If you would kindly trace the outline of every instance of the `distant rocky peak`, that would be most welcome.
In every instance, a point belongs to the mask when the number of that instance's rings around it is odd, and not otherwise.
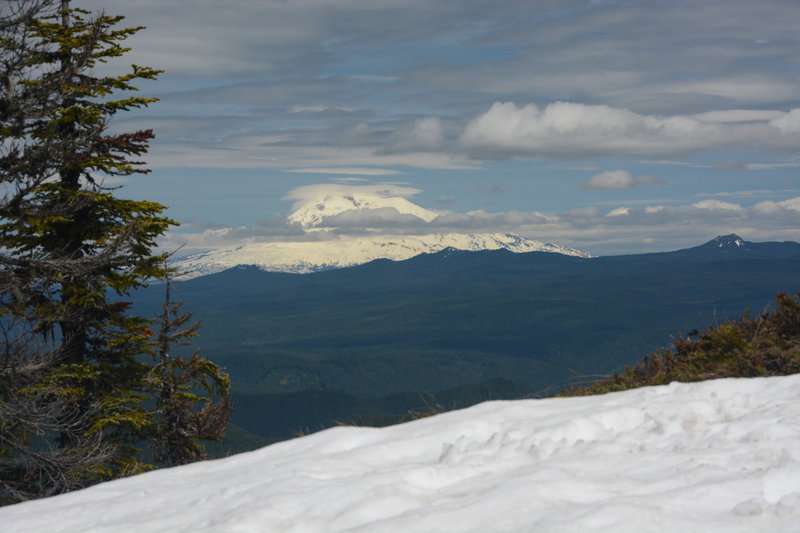
[[[747,242],[735,234],[727,234],[729,235],[719,236],[710,242],[719,248],[741,248],[746,247]]]

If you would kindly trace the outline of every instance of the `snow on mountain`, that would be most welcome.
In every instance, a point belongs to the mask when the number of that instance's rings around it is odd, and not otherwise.
[[[339,237],[331,240],[312,242],[276,242],[247,244],[231,249],[223,249],[193,254],[174,263],[177,268],[189,273],[184,279],[217,272],[240,265],[255,265],[267,271],[303,273],[362,264],[377,259],[403,260],[425,253],[433,253],[450,247],[470,251],[506,249],[515,252],[543,251],[583,257],[591,257],[587,253],[555,244],[545,243],[510,234],[461,234],[450,233],[418,236],[397,236],[379,235],[367,237]]]
[[[326,236],[318,239],[244,244],[233,248],[199,252],[174,262],[174,266],[187,274],[181,277],[185,279],[217,272],[240,265],[255,265],[267,271],[301,273],[358,265],[377,259],[404,260],[423,253],[434,253],[449,247],[472,251],[505,249],[515,252],[543,251],[590,258],[588,253],[555,244],[545,243],[506,233],[446,233],[415,235],[393,235],[379,232],[373,228],[361,226],[359,230],[367,236]],[[360,219],[364,225],[377,221],[384,223],[394,215],[401,215],[405,221],[418,221],[421,227],[437,218],[438,214],[416,205],[402,197],[389,197],[373,191],[351,191],[329,192],[301,204],[287,219],[290,224],[299,224],[307,233],[324,232],[336,229],[331,225],[345,215],[368,215]]]
[[[712,240],[711,242],[719,248],[733,248],[731,247],[739,248],[746,247],[747,243],[741,238],[735,234],[728,234],[730,235],[719,236]]]
[[[492,402],[382,429],[339,427],[224,459],[156,471],[59,496],[0,508],[0,530],[18,533],[279,532],[541,532],[567,531],[629,533],[698,531],[718,533],[797,531],[800,518],[800,375],[772,378],[730,379],[646,388],[594,397]]]

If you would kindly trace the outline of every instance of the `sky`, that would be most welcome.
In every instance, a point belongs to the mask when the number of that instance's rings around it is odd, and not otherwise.
[[[430,0],[194,0],[190,3],[176,0],[74,0],[73,5],[126,16],[126,24],[147,26],[127,43],[133,50],[109,70],[122,73],[131,62],[165,69],[157,82],[141,82],[141,95],[161,98],[149,108],[116,116],[113,131],[153,128],[157,136],[146,159],[153,173],[126,179],[120,195],[162,202],[182,225],[164,240],[164,247],[207,248],[294,238],[286,218],[299,203],[332,186],[402,198],[445,215],[430,231],[510,232],[603,255],[668,250],[700,244],[720,234],[736,233],[752,241],[800,240],[800,3],[792,0],[538,0],[532,1]],[[409,229],[384,227],[380,231],[401,233]]]
[[[645,388],[593,397],[491,402],[386,428],[339,427],[226,458],[155,471],[61,495],[0,508],[0,520],[5,530],[20,533],[180,533],[383,533],[517,533],[522,532],[705,533],[796,532],[800,507],[800,375],[783,377],[721,380]]]

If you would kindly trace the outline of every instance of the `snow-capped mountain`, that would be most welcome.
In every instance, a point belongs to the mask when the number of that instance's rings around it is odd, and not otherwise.
[[[358,265],[378,259],[404,260],[425,253],[433,253],[449,248],[471,251],[505,249],[517,253],[539,251],[583,257],[591,257],[588,253],[556,244],[546,243],[509,233],[437,233],[414,235],[394,235],[379,231],[370,225],[391,226],[392,221],[399,219],[422,227],[439,217],[438,213],[423,208],[401,197],[389,197],[373,192],[328,193],[300,205],[287,219],[290,224],[300,225],[306,233],[322,238],[290,241],[249,243],[226,249],[219,249],[195,253],[173,263],[180,271],[187,272],[183,279],[214,273],[241,265],[254,265],[267,271],[301,273]],[[331,233],[344,218],[365,236],[336,236]]]
[[[255,265],[267,271],[280,272],[305,273],[366,263],[376,259],[404,260],[425,253],[433,253],[449,248],[472,251],[506,249],[516,253],[542,251],[582,257],[591,257],[587,253],[556,244],[546,243],[511,234],[463,234],[450,233],[416,236],[339,237],[331,240],[315,242],[284,242],[252,243],[229,249],[223,249],[193,254],[173,264],[180,270],[187,272],[186,279],[217,272],[240,265]]]

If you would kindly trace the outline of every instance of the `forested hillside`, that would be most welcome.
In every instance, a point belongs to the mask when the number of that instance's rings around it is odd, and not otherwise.
[[[420,404],[399,403],[396,410],[385,409],[387,396],[400,393],[432,393],[501,378],[518,384],[525,394],[547,395],[567,386],[607,376],[657,350],[669,347],[680,335],[740,316],[748,308],[756,315],[773,303],[775,294],[796,290],[800,268],[800,246],[796,243],[732,243],[730,238],[720,238],[698,247],[676,252],[586,259],[546,253],[468,252],[449,250],[401,262],[377,261],[361,266],[306,275],[278,274],[242,267],[178,284],[177,295],[205,319],[196,345],[215,354],[231,375],[234,393],[239,395],[237,413],[247,412],[246,404],[292,405],[283,420],[298,419],[294,431],[315,429],[362,415],[397,415],[398,410],[421,408]],[[267,438],[287,437],[285,426],[266,416],[261,426],[250,415],[234,414],[233,422]],[[138,305],[157,305],[155,297]]]

